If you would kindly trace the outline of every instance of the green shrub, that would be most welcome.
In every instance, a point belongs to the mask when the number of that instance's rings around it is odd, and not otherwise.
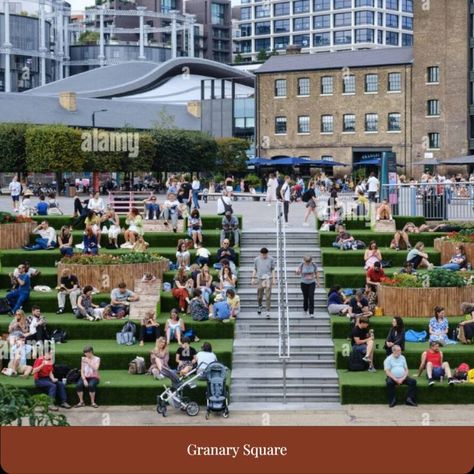
[[[468,282],[467,277],[470,277],[469,273],[464,275],[459,272],[455,272],[447,270],[441,269],[435,269],[427,272],[427,282],[429,283],[429,287],[459,287],[466,286],[467,282]]]

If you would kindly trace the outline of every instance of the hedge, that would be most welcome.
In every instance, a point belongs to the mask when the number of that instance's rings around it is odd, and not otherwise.
[[[363,230],[370,227],[371,222],[364,217],[360,218],[348,219],[343,222],[347,230]],[[413,222],[417,227],[427,222],[426,221],[425,217],[411,216],[394,216],[395,221],[397,229],[401,230],[407,222]],[[315,223],[318,230],[324,222],[318,219]]]

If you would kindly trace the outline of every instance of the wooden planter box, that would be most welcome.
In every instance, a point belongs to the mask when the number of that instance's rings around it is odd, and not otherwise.
[[[434,248],[441,253],[441,264],[443,265],[449,262],[452,257],[455,253],[455,247],[458,245],[463,245],[465,249],[468,261],[472,266],[474,263],[474,243],[470,243],[454,242],[453,241],[440,238],[436,238],[438,239],[434,239]]]
[[[30,235],[37,224],[34,222],[28,222],[24,223],[18,223],[0,224],[0,249],[18,249],[25,245],[29,244]]]
[[[455,288],[401,288],[385,286],[381,286],[378,290],[378,306],[382,307],[384,315],[407,317],[430,317],[434,315],[434,306],[441,306],[445,308],[447,316],[459,315],[461,302],[474,302],[474,286]]]
[[[161,261],[153,263],[132,264],[112,265],[84,265],[61,263],[58,264],[58,285],[60,280],[60,276],[64,268],[69,268],[74,275],[78,278],[80,286],[90,285],[96,288],[101,292],[108,292],[117,287],[119,283],[125,282],[128,288],[133,290],[135,286],[135,280],[139,279],[146,273],[150,273],[156,276],[158,280],[162,281],[164,272],[168,270],[169,262],[166,258]]]

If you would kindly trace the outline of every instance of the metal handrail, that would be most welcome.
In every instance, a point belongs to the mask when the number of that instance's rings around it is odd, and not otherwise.
[[[278,309],[278,331],[279,335],[278,350],[278,354],[279,358],[282,362],[283,368],[283,402],[286,403],[287,381],[286,372],[287,366],[287,362],[290,358],[290,342],[289,319],[288,296],[286,260],[286,233],[283,224],[283,209],[282,203],[278,201],[276,204],[276,239],[277,261]]]

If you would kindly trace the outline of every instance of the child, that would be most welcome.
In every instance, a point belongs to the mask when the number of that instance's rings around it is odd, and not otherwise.
[[[210,261],[210,257],[211,253],[208,249],[204,248],[201,242],[198,242],[197,245],[196,255],[197,255],[196,263],[200,265],[200,266],[209,265]]]

